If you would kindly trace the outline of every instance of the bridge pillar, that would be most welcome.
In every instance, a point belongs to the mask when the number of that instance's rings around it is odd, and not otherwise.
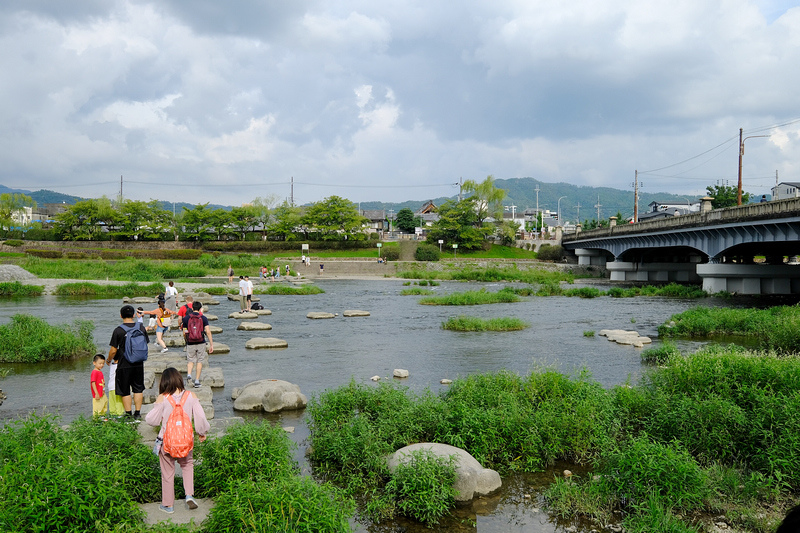
[[[795,294],[800,293],[800,267],[795,265],[741,264],[717,264],[709,263],[697,265],[697,274],[703,279],[703,289],[710,293],[725,291],[740,294]]]
[[[697,263],[645,263],[615,261],[606,263],[606,267],[610,274],[610,281],[668,282],[695,283],[700,281],[695,269]]]
[[[592,265],[605,267],[606,263],[606,251],[595,249],[576,249],[575,254],[578,258],[578,264],[584,266]]]

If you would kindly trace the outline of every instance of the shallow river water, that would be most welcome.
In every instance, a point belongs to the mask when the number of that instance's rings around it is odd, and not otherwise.
[[[374,374],[390,380],[394,368],[408,369],[409,375],[402,383],[415,390],[440,390],[440,379],[505,369],[524,374],[542,365],[570,375],[585,368],[606,388],[641,377],[640,349],[609,342],[604,337],[584,337],[584,330],[631,329],[655,339],[657,327],[673,314],[697,305],[734,305],[730,299],[679,300],[660,298],[524,298],[518,303],[460,307],[418,305],[419,297],[398,295],[405,287],[400,279],[374,281],[322,280],[317,284],[327,292],[311,296],[261,296],[261,303],[274,314],[260,318],[273,326],[272,332],[237,332],[238,321],[226,317],[240,305],[218,296],[221,303],[208,310],[220,319],[211,323],[224,329],[213,339],[231,346],[230,354],[210,355],[210,365],[224,370],[225,387],[214,391],[215,417],[236,416],[230,396],[233,389],[259,379],[274,378],[296,383],[307,396],[348,383],[351,379],[366,383]],[[90,357],[75,361],[32,365],[0,365],[13,370],[0,383],[8,397],[0,408],[0,423],[23,416],[35,409],[59,413],[65,422],[92,412],[89,389]],[[563,465],[542,474],[505,478],[502,492],[456,512],[456,518],[433,531],[400,521],[371,531],[418,531],[553,532],[562,527],[542,511],[536,488],[548,484]],[[88,318],[95,324],[95,339],[99,352],[107,353],[111,332],[119,322],[120,300],[87,300],[46,296],[31,300],[0,301],[0,323],[7,323],[12,315],[23,312],[38,316],[53,324]],[[441,330],[441,323],[449,317],[461,314],[484,317],[516,316],[532,324],[524,331],[499,333],[459,333]],[[298,457],[305,472],[310,466],[302,459],[308,433],[301,411],[269,418],[297,429],[292,438],[299,444]],[[245,350],[246,339],[268,335],[288,341],[288,348],[280,350]],[[438,294],[475,289],[499,290],[502,284],[444,282],[433,290]],[[308,311],[340,313],[334,320],[307,320]],[[370,317],[342,318],[345,309],[369,310]],[[683,348],[698,344],[685,342]]]

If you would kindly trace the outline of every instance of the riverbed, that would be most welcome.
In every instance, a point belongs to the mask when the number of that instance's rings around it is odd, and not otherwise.
[[[584,332],[617,329],[635,330],[657,342],[657,327],[672,315],[697,305],[712,306],[746,305],[744,301],[718,299],[682,300],[651,297],[586,299],[561,297],[524,297],[516,303],[460,307],[418,305],[419,296],[401,296],[404,280],[318,280],[324,294],[305,296],[260,296],[262,304],[274,314],[258,319],[274,326],[270,332],[237,332],[238,320],[227,318],[228,314],[239,309],[239,304],[218,296],[219,303],[208,310],[220,319],[211,323],[224,329],[213,338],[232,347],[229,354],[211,354],[209,365],[223,370],[226,387],[213,391],[216,418],[241,415],[233,410],[232,389],[260,379],[281,379],[297,384],[307,396],[354,381],[368,383],[375,374],[391,381],[394,368],[408,369],[409,377],[400,381],[413,390],[441,390],[440,380],[504,369],[524,374],[543,366],[570,375],[586,370],[606,388],[639,379],[646,367],[640,363],[642,349],[619,345],[598,336],[587,336]],[[12,370],[0,383],[8,397],[0,408],[0,424],[23,416],[34,410],[58,413],[66,423],[80,415],[91,416],[89,381],[91,357],[73,361],[27,365],[0,364]],[[542,474],[506,478],[502,493],[455,512],[455,519],[434,530],[401,521],[369,531],[518,531],[553,532],[558,526],[542,509],[536,494],[564,465]],[[33,299],[0,301],[0,323],[5,323],[16,313],[29,313],[55,324],[81,319],[93,321],[98,352],[107,353],[112,330],[119,324],[120,301],[45,296]],[[440,329],[446,319],[460,314],[484,317],[519,317],[532,326],[522,331],[495,333],[458,333]],[[306,474],[310,468],[303,458],[308,433],[302,410],[266,418],[297,429],[291,436],[298,445],[297,457]],[[483,288],[495,292],[506,284],[444,282],[431,290],[438,294]],[[259,335],[286,339],[289,348],[277,350],[247,350],[244,342]],[[337,318],[322,320],[306,319],[308,311],[338,313]],[[346,318],[341,315],[347,309],[366,310],[371,316]],[[696,348],[701,343],[687,341],[678,343],[682,349]]]

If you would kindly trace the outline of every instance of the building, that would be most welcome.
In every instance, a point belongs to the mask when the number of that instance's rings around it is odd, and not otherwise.
[[[771,189],[772,193],[772,200],[780,200],[790,198],[800,197],[800,182],[782,182],[777,184]]]
[[[639,214],[639,221],[651,220],[655,219],[682,215],[699,212],[700,210],[700,202],[692,203],[688,202],[682,203],[663,203],[654,201],[647,205],[651,209],[647,212]]]

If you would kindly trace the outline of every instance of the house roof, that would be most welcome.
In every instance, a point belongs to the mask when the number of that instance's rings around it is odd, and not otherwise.
[[[782,185],[786,185],[800,188],[800,182],[781,182],[772,188],[775,188],[779,187]]]
[[[431,213],[435,213],[438,208],[433,202],[429,200],[426,204],[423,205],[420,209],[415,212],[415,215],[421,215]]]
[[[372,221],[381,221],[386,219],[386,214],[385,210],[362,210],[361,213],[364,217]]]

